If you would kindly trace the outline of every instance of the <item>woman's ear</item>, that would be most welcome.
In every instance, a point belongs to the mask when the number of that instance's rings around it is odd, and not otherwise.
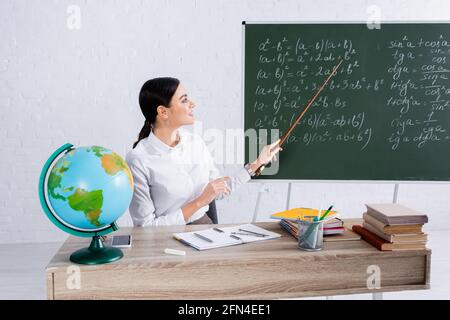
[[[168,118],[168,112],[166,107],[162,105],[159,105],[157,108],[157,113],[161,118],[166,119]]]

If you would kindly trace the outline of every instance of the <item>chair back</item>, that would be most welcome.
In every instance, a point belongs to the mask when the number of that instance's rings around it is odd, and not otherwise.
[[[212,220],[213,224],[218,224],[218,220],[217,211],[215,200],[209,204],[209,208],[207,212],[206,213],[208,217]]]

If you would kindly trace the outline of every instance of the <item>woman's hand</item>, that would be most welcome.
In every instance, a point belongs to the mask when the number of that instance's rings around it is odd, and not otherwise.
[[[201,194],[197,199],[197,202],[200,207],[208,205],[210,203],[218,196],[222,193],[229,195],[231,191],[227,184],[231,179],[227,176],[210,181],[203,190]]]
[[[271,162],[272,161],[276,161],[276,155],[280,150],[284,150],[279,146],[280,138],[273,143],[269,145],[266,145],[262,150],[256,161],[257,164],[260,165],[267,164]]]

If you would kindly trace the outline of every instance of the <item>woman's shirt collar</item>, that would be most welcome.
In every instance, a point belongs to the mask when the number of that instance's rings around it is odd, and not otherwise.
[[[182,144],[186,143],[185,142],[185,137],[184,132],[180,129],[178,129],[178,131],[180,139],[177,145],[173,147],[168,145],[159,139],[153,132],[153,129],[150,133],[148,139],[148,143],[154,148],[161,153],[165,154],[170,152],[173,150],[181,148]]]

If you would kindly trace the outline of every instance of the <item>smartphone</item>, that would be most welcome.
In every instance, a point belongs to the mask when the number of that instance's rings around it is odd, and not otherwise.
[[[114,247],[124,248],[128,248],[131,247],[132,238],[131,235],[119,235],[115,236],[112,236],[112,240],[111,245]]]

